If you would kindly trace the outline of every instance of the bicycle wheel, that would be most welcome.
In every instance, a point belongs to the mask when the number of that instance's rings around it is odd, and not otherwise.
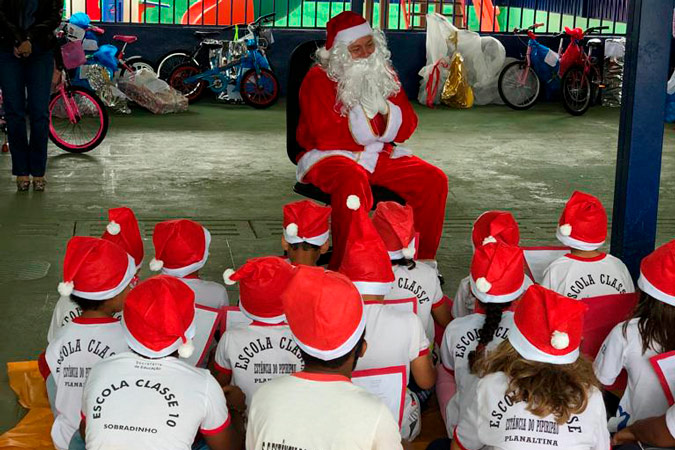
[[[574,66],[567,70],[562,79],[561,87],[563,104],[566,110],[571,114],[577,116],[583,115],[590,108],[592,97],[592,89],[589,77],[585,74],[584,67],[580,66]]]
[[[156,69],[156,72],[159,78],[165,81],[168,80],[172,72],[178,65],[190,62],[197,62],[191,60],[189,53],[185,51],[174,51],[162,57]]]
[[[532,68],[527,65],[526,61],[516,61],[507,65],[500,74],[498,82],[498,88],[499,94],[504,103],[513,109],[518,110],[524,110],[533,106],[536,102],[538,98],[540,90],[540,82],[539,78]]]
[[[151,61],[140,56],[133,56],[125,60],[127,65],[135,72],[144,69],[148,70],[154,73],[155,72],[153,64]],[[120,72],[120,78],[124,77],[126,73],[126,68],[121,67]]]
[[[202,80],[198,81],[195,83],[186,84],[185,79],[200,74],[201,70],[196,64],[190,63],[186,63],[178,66],[173,70],[169,78],[168,83],[169,85],[187,97],[188,101],[191,103],[200,98],[206,86],[206,82]]]
[[[262,109],[270,107],[278,100],[279,92],[279,83],[274,73],[267,69],[260,68],[260,75],[257,74],[255,69],[248,70],[243,76],[241,82],[240,93],[243,100],[248,105],[258,109]]]
[[[82,87],[68,86],[64,93],[58,92],[52,95],[49,105],[49,136],[51,141],[61,149],[74,153],[82,153],[90,151],[99,145],[105,137],[108,129],[109,121],[108,115],[104,105],[94,92]]]

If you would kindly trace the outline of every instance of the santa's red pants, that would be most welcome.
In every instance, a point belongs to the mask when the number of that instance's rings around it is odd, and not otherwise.
[[[346,157],[338,156],[327,157],[314,165],[305,176],[303,181],[310,183],[331,195],[333,255],[329,265],[330,269],[337,270],[342,258],[352,215],[346,204],[347,197],[352,194],[359,195],[363,206],[370,210],[373,203],[371,185],[381,186],[395,192],[413,208],[415,227],[420,236],[418,259],[435,259],[442,233],[448,189],[448,179],[443,171],[415,156],[391,159],[388,153],[381,152],[375,171],[371,174],[356,162]]]

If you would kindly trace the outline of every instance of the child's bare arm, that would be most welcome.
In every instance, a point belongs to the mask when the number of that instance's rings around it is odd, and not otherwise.
[[[430,389],[435,385],[436,379],[436,370],[435,370],[429,353],[426,354],[415,359],[411,362],[411,369],[412,375],[417,385],[422,389]]]
[[[231,411],[231,417],[232,421],[231,425],[218,433],[209,435],[204,435],[204,439],[211,450],[243,450],[244,446],[244,429],[242,416],[237,411]]]
[[[447,304],[443,300],[439,305],[434,307],[431,311],[432,316],[434,320],[441,328],[445,329],[452,319],[451,311]]]

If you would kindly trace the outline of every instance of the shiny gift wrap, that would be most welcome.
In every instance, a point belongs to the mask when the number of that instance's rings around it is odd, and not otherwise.
[[[449,75],[445,82],[441,96],[441,102],[445,105],[453,108],[462,109],[467,109],[472,107],[474,102],[474,97],[472,89],[467,80],[463,57],[457,51],[450,62]]]

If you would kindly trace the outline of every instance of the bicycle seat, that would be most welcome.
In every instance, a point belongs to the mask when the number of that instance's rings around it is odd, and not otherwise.
[[[602,46],[602,42],[601,39],[597,38],[593,38],[588,41],[588,45],[591,46]]]
[[[123,35],[114,35],[112,40],[123,42],[127,44],[130,44],[136,42],[138,38],[137,36]]]
[[[199,38],[212,37],[219,35],[222,32],[218,31],[201,31],[197,30],[199,31],[194,31],[194,36]]]

